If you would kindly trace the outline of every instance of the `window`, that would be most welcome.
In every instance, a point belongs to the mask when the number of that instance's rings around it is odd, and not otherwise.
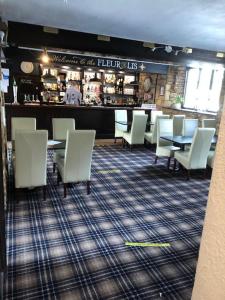
[[[202,68],[190,68],[187,72],[187,78],[185,96],[184,107],[199,110],[217,112],[219,109],[219,101],[221,88],[223,77],[224,69],[214,69],[209,66]]]

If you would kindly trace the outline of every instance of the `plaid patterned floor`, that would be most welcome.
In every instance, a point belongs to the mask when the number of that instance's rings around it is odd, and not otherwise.
[[[132,151],[116,146],[95,147],[93,157],[92,180],[93,184],[91,195],[86,195],[86,186],[81,184],[72,186],[68,191],[68,197],[64,200],[62,186],[56,187],[56,177],[52,172],[51,152],[49,153],[48,172],[48,197],[46,203],[41,200],[42,192],[38,189],[19,193],[20,201],[16,203],[14,195],[10,192],[9,211],[7,221],[8,243],[8,278],[6,286],[6,299],[61,299],[65,300],[120,299],[190,299],[193,283],[209,184],[209,180],[204,179],[197,173],[188,183],[181,173],[173,177],[166,169],[166,160],[162,159],[154,166],[154,154],[147,148],[136,148]],[[125,241],[140,242],[171,242],[170,248],[132,247],[125,246]]]

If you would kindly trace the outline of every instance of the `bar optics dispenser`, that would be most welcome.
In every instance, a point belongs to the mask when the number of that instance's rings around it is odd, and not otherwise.
[[[14,100],[13,104],[18,104],[17,97],[18,87],[16,83],[15,79],[14,77],[13,84],[13,94]]]

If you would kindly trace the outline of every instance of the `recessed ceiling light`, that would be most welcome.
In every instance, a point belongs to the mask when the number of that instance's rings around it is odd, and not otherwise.
[[[101,69],[99,69],[99,72],[105,72],[105,70]]]
[[[223,58],[225,55],[223,52],[217,52],[216,55],[216,57]]]
[[[113,73],[113,70],[108,70],[109,73]]]
[[[119,73],[123,74],[125,72],[123,71],[119,71]]]
[[[81,68],[79,67],[75,68],[78,70],[81,70]]]
[[[56,28],[44,26],[43,29],[44,32],[54,34],[58,34],[59,31],[58,28]]]
[[[143,42],[143,47],[150,48],[152,49],[155,48],[155,44],[150,42]]]
[[[186,53],[191,54],[192,52],[192,48],[186,48]]]
[[[88,71],[92,71],[94,69],[88,68]]]
[[[97,38],[97,40],[101,41],[110,42],[110,36],[102,35],[98,35]]]
[[[63,69],[70,69],[70,67],[68,66],[62,66]]]

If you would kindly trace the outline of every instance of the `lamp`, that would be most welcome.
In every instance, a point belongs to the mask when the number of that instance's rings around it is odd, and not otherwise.
[[[155,47],[150,50],[153,52],[158,49],[163,49],[165,47],[160,46],[159,47]]]
[[[157,49],[164,49],[165,52],[170,53],[174,50],[173,49],[172,46],[168,45],[164,46],[155,47],[151,49],[153,52]]]
[[[176,56],[180,53],[178,52],[182,52],[186,54],[191,54],[192,52],[192,48],[188,48],[184,47],[180,49],[175,49],[171,46],[169,45],[165,45],[167,46],[161,46],[155,47],[151,49],[153,52],[158,49],[164,49],[165,52],[169,54],[172,53],[174,53],[175,57]]]
[[[50,61],[50,59],[47,52],[46,48],[45,48],[42,55],[41,54],[41,59],[44,64],[48,64]]]
[[[173,50],[174,49],[170,46],[169,45],[165,46],[165,49],[164,49],[167,53],[171,53]]]

